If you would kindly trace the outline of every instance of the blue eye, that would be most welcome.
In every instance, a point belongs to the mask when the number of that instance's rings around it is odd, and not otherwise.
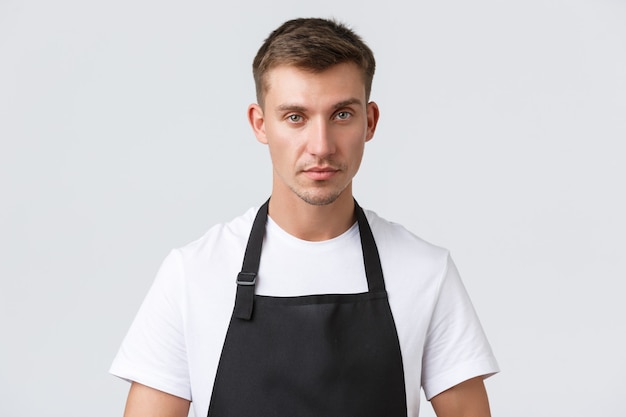
[[[351,113],[347,111],[341,111],[336,114],[336,118],[337,118],[341,120],[346,120],[350,118],[351,117]]]
[[[289,121],[294,123],[298,123],[302,121],[302,116],[295,114],[291,114],[293,115],[289,115],[288,118]]]

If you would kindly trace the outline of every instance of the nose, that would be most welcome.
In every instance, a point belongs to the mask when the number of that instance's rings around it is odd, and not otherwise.
[[[307,150],[309,154],[319,157],[324,157],[333,154],[335,151],[335,146],[330,129],[327,122],[323,120],[321,120],[310,124],[310,131],[308,132],[307,145]]]

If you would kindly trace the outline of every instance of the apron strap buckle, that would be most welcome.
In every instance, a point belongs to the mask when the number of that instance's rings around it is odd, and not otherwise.
[[[239,285],[249,286],[257,284],[256,283],[256,278],[257,274],[253,272],[240,272],[237,277],[237,279],[236,283]]]
[[[242,272],[237,275],[237,287],[234,311],[233,315],[239,319],[250,320],[252,315],[254,300],[256,279],[257,274],[253,272]]]

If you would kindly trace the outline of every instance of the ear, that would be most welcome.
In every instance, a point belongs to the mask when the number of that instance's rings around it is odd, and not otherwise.
[[[377,125],[379,118],[379,109],[377,104],[372,101],[367,104],[367,123],[366,142],[372,139],[374,135]]]
[[[258,141],[264,144],[267,144],[267,138],[265,132],[265,123],[263,110],[260,105],[255,103],[249,105],[247,114],[248,116],[248,120],[251,126]]]

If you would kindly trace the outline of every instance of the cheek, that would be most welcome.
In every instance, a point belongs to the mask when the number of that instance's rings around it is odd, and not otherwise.
[[[302,153],[305,147],[305,141],[300,137],[299,133],[293,129],[283,128],[285,129],[275,129],[271,131],[271,135],[268,135],[268,145],[270,149],[270,152],[274,157],[284,159],[295,159]]]
[[[364,152],[364,142],[360,142],[351,148],[349,157],[351,162],[350,163],[352,169],[356,172],[359,168],[361,164]]]
[[[359,136],[352,141],[349,148],[350,153],[356,157],[358,157],[362,156],[363,152],[364,152],[365,144],[366,143],[363,137],[364,136]]]
[[[296,162],[297,156],[293,146],[292,146],[286,141],[282,140],[282,138],[274,138],[268,142],[269,151],[272,163],[275,167],[284,166],[288,166],[292,165]]]

